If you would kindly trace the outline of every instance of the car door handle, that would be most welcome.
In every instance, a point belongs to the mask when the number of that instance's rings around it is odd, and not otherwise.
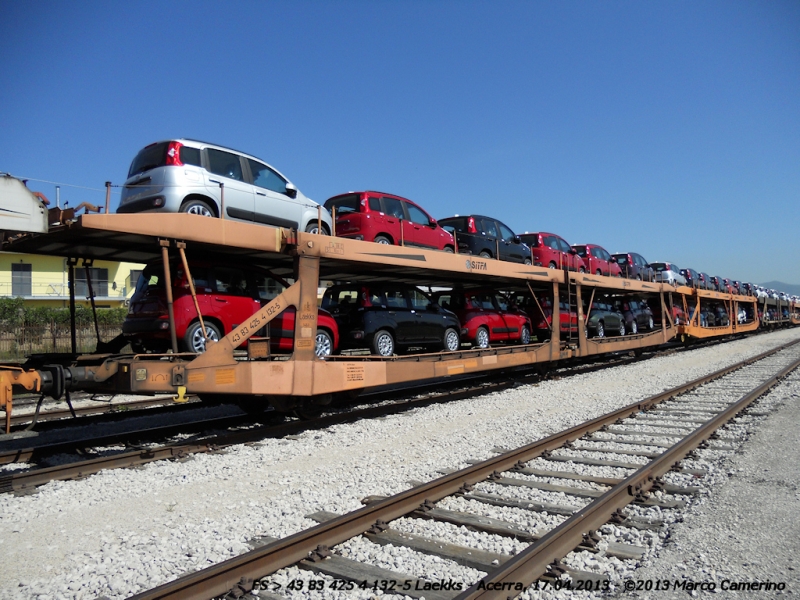
[[[220,298],[215,298],[215,301],[223,303],[228,303],[228,301],[224,299]]]
[[[219,184],[222,183],[218,180],[209,179],[209,182]]]
[[[265,193],[257,192],[256,193],[256,194],[262,196],[266,196],[266,194]]]

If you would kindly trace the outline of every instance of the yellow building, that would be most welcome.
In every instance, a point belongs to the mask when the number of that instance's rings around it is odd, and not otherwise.
[[[0,297],[22,297],[27,306],[69,307],[68,269],[68,259],[57,257],[6,252],[0,252]],[[121,306],[131,296],[144,265],[133,263],[122,263],[107,261],[94,261],[90,268],[91,285],[97,307],[109,308]],[[89,306],[89,286],[87,280],[87,272],[81,260],[75,265],[76,303]]]

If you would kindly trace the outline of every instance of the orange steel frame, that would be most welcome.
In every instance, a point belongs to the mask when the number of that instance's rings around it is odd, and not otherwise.
[[[6,248],[19,251],[100,257],[164,256],[171,247],[188,250],[215,248],[237,253],[243,257],[274,258],[293,261],[295,283],[218,342],[208,342],[205,354],[129,355],[80,356],[75,363],[85,389],[111,392],[166,393],[261,397],[281,410],[305,404],[328,402],[332,394],[385,385],[530,365],[610,352],[635,351],[667,342],[680,332],[707,338],[698,326],[674,326],[665,297],[672,293],[684,298],[719,297],[729,303],[754,302],[752,298],[674,288],[667,285],[542,268],[465,255],[384,245],[183,214],[155,215],[145,213],[126,215],[84,215],[75,222],[51,229],[51,233],[27,238]],[[358,277],[370,272],[386,278],[405,277],[423,285],[490,285],[496,289],[522,289],[553,290],[552,338],[546,343],[385,358],[369,356],[340,356],[321,359],[315,355],[317,308],[321,265],[333,272]],[[586,338],[584,327],[579,325],[577,344],[560,340],[559,295],[563,289],[581,299],[597,292],[610,294],[645,293],[661,302],[662,325],[659,330],[644,334],[598,340]],[[242,359],[234,350],[290,305],[297,308],[293,355],[287,358]],[[11,405],[10,384],[4,384],[0,397],[9,415]],[[725,331],[708,331],[711,336],[752,329],[733,325]],[[579,324],[586,322],[581,300],[577,305]],[[14,372],[9,367],[0,367],[6,383]],[[17,373],[12,384],[25,388]],[[28,372],[32,382],[38,375]]]
[[[760,327],[757,308],[757,298],[750,296],[734,295],[715,291],[684,287],[680,287],[679,291],[682,297],[684,310],[688,321],[678,326],[678,334],[684,339],[688,337],[702,339],[755,331]],[[700,306],[702,300],[713,300],[724,303],[729,320],[729,326],[702,327],[701,322]],[[746,323],[738,323],[738,310],[740,305],[749,305],[753,319]],[[690,320],[688,315],[692,312],[694,308],[694,313]]]

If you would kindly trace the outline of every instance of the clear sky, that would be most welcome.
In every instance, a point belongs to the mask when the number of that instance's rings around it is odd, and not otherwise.
[[[306,195],[318,201],[349,190],[375,189],[412,198],[438,218],[470,213],[494,215],[517,231],[552,231],[575,243],[599,243],[612,252],[637,251],[653,262],[666,260],[715,275],[750,281],[800,283],[800,3],[795,0],[627,2],[322,1],[150,2],[0,1],[0,170],[31,180],[29,187],[54,197],[54,181],[61,184],[62,201],[103,203],[103,182],[123,183],[132,157],[145,145],[164,138],[189,137],[232,147],[260,157],[284,173]]]

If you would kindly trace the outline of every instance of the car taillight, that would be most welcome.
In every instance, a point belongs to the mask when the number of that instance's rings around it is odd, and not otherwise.
[[[469,216],[467,224],[468,232],[471,233],[477,233],[477,231],[474,218]]]
[[[635,265],[634,264],[633,260],[631,256],[632,255],[628,255],[628,264],[631,266]]]
[[[183,145],[179,142],[174,141],[169,143],[166,155],[165,166],[184,166],[180,159],[180,149]]]

